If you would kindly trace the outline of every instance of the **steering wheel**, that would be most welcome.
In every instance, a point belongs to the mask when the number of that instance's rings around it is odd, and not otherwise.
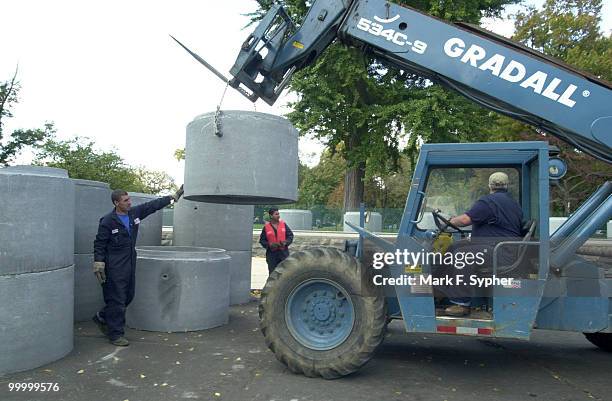
[[[446,218],[442,215],[440,210],[436,209],[431,212],[433,216],[435,224],[441,232],[451,232],[446,230],[449,227],[460,233],[465,236],[466,232],[457,226],[453,224]],[[443,223],[446,225],[445,227],[441,224]]]

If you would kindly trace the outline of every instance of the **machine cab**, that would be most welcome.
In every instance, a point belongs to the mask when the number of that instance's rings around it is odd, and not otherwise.
[[[549,270],[549,145],[545,142],[522,142],[517,143],[427,144],[422,146],[412,181],[394,250],[386,249],[387,253],[395,252],[393,263],[387,265],[385,275],[397,279],[394,284],[385,287],[390,314],[403,317],[407,332],[450,333],[528,339],[534,324]],[[461,231],[445,228],[441,220],[465,213],[480,197],[489,193],[488,180],[491,173],[499,171],[506,173],[509,178],[508,194],[519,204],[523,214],[523,229],[520,236],[513,238],[497,238],[493,245],[480,249],[470,227],[462,227]],[[477,307],[471,314],[460,318],[444,316],[446,297],[444,287],[449,286],[474,286],[476,295],[471,298],[472,307]],[[448,270],[450,261],[452,271],[461,273],[461,269],[452,268],[466,263],[456,256],[464,248],[475,254],[479,252],[489,253],[486,263],[479,263],[478,254],[471,260],[476,266],[468,271],[474,274],[462,278],[464,282],[441,282],[440,268]],[[503,251],[513,255],[510,261],[499,258]]]

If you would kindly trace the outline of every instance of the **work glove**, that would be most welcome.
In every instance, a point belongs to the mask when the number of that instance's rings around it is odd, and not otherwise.
[[[280,243],[274,242],[272,243],[270,243],[270,247],[271,249],[275,249],[279,247],[280,245]]]
[[[102,284],[106,281],[105,268],[105,262],[95,261],[93,267],[93,271],[96,277],[100,284]]]
[[[181,187],[176,191],[174,195],[172,195],[173,198],[176,203],[181,197],[184,193],[184,188],[182,184]]]

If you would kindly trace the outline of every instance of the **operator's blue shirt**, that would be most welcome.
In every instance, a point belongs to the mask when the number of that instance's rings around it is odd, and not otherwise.
[[[123,214],[117,214],[117,215],[125,227],[129,235],[130,234],[131,236],[130,228],[129,215],[127,214],[121,215]]]
[[[496,237],[502,237],[506,240],[521,237],[521,231],[523,215],[520,205],[509,195],[507,191],[501,190],[481,197],[477,200],[469,211],[466,212],[472,222],[472,238],[480,238],[484,239]]]

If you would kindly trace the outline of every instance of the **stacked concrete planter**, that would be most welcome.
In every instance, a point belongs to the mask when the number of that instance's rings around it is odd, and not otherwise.
[[[230,205],[195,202],[182,199],[175,204],[174,213],[173,246],[209,247],[225,249],[231,258],[230,265],[230,305],[246,303],[250,300],[252,240],[254,206],[244,205]]]
[[[97,232],[100,218],[113,210],[110,186],[106,183],[95,181],[73,179],[75,186],[75,230],[74,237],[75,285],[74,318],[76,322],[89,320],[98,311],[104,306],[103,296],[101,287],[94,275],[92,270],[93,262],[93,245]]]
[[[137,247],[138,257],[136,267],[136,296],[127,311],[126,318],[129,327],[144,330],[170,332],[202,330],[227,324],[229,316],[229,266],[230,258],[223,249],[196,247],[159,246],[157,247]]]
[[[163,211],[157,211],[144,219],[140,224],[136,246],[161,246]],[[132,207],[158,198],[158,196],[149,194],[130,192],[129,195],[132,201]]]
[[[73,346],[74,257],[74,183],[69,179],[66,170],[28,166],[19,166],[0,169],[0,375],[36,368],[61,358],[70,352]]]
[[[371,232],[382,232],[382,215],[377,212],[371,212],[369,220],[365,225],[365,229]],[[349,222],[354,225],[359,226],[360,212],[346,212],[344,215],[344,221],[343,232],[356,232],[351,228],[345,223]]]
[[[312,212],[308,210],[292,209],[281,209],[279,211],[281,219],[285,221],[292,231],[299,230],[312,230]]]

